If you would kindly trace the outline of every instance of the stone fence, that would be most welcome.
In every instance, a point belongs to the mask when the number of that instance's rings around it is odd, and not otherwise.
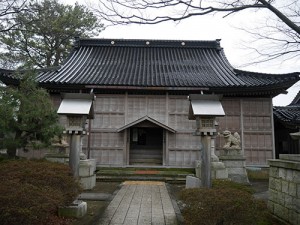
[[[296,225],[300,224],[300,155],[280,155],[278,160],[269,160],[270,169],[269,186],[269,196],[268,207],[274,215],[286,222],[291,224]]]

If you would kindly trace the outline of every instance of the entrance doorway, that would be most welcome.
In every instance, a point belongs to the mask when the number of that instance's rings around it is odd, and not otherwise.
[[[129,162],[130,165],[162,165],[163,159],[163,128],[143,127],[131,127],[130,130],[130,139]]]

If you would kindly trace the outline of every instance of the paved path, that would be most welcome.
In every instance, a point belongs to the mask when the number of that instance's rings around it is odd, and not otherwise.
[[[176,214],[166,187],[165,182],[137,181],[126,181],[106,209],[99,223],[99,225],[162,225],[177,225],[177,221]]]

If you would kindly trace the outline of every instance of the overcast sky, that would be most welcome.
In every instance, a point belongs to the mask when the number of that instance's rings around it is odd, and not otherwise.
[[[284,73],[300,71],[300,62],[295,60],[285,61],[280,60],[267,63],[247,66],[243,66],[247,63],[254,60],[256,56],[242,46],[249,45],[249,34],[237,28],[248,27],[252,24],[262,22],[268,11],[252,12],[248,11],[244,11],[236,15],[230,16],[224,19],[220,14],[214,16],[212,15],[194,17],[184,20],[179,23],[167,22],[155,25],[138,25],[134,24],[130,25],[122,25],[107,27],[104,31],[100,33],[99,38],[130,39],[159,39],[182,40],[210,40],[221,39],[221,44],[230,63],[236,68],[257,72],[272,73]],[[290,92],[286,95],[281,94],[273,99],[273,105],[284,106],[290,103],[300,89],[300,82],[299,82],[287,91]],[[87,0],[83,0],[79,2],[84,2]],[[70,0],[66,1],[70,4]]]

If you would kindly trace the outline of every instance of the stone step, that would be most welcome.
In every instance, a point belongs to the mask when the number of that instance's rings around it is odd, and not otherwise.
[[[162,163],[162,159],[160,158],[161,159],[145,158],[137,158],[133,159],[130,159],[130,164],[142,164],[144,165],[149,164],[153,165],[154,164],[161,165]]]
[[[97,173],[97,181],[114,181],[121,182],[127,180],[141,180],[160,181],[176,183],[185,183],[186,177],[188,175],[194,175],[194,169],[169,169],[149,167],[143,167],[131,168],[133,167],[125,168],[107,168],[99,167]]]
[[[156,149],[162,150],[162,146],[157,145],[159,146],[153,145],[134,145],[136,146],[131,146],[132,151],[133,150],[138,149],[153,149],[158,150]]]
[[[130,153],[128,154],[161,154],[162,156],[162,150],[152,149],[150,150],[146,149],[148,150],[142,149],[133,149],[135,150],[130,150]]]
[[[161,181],[171,183],[185,184],[186,180],[186,177],[175,177],[157,176],[117,176],[97,176],[97,181],[100,182],[108,181],[113,182],[121,182],[129,180],[134,180],[151,181]]]
[[[143,154],[130,154],[130,160],[133,159],[162,159],[162,155],[160,154],[153,154],[149,155]]]

